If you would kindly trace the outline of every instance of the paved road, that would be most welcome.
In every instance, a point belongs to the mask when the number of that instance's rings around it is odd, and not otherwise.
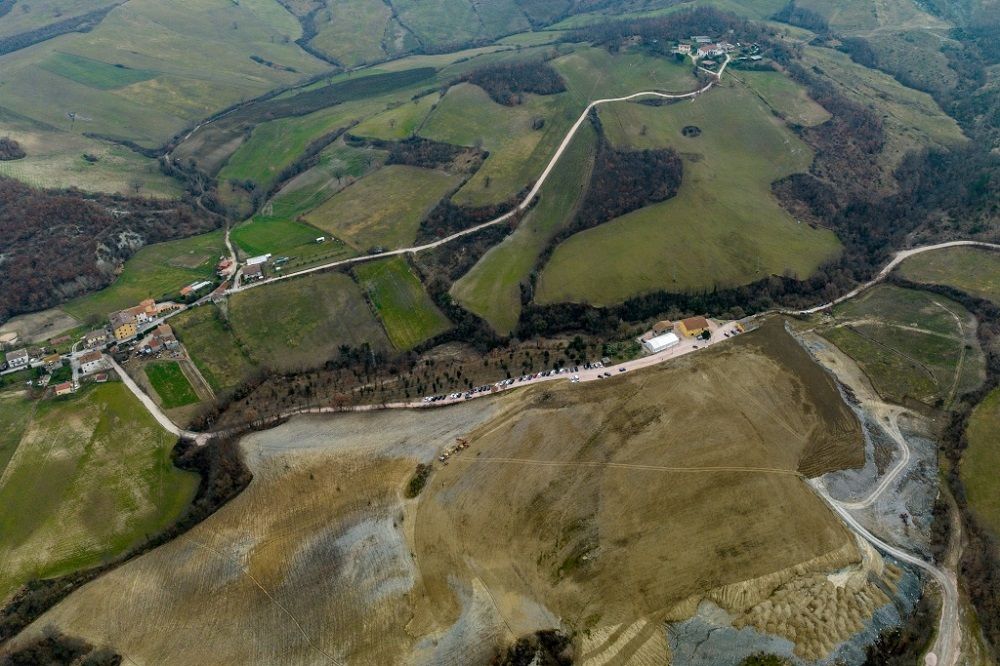
[[[1000,245],[991,243],[976,241],[960,240],[946,242],[898,251],[890,262],[871,280],[857,287],[846,294],[829,302],[809,309],[796,311],[783,311],[786,313],[802,315],[808,315],[828,309],[857,295],[884,280],[896,266],[909,257],[929,251],[960,246],[976,246],[1000,250]]]
[[[700,88],[691,92],[676,94],[647,91],[638,92],[622,97],[598,99],[590,102],[570,129],[532,188],[521,202],[511,211],[491,220],[426,244],[365,255],[336,261],[255,282],[235,286],[225,292],[229,294],[236,293],[291,278],[336,267],[405,254],[418,253],[439,247],[461,237],[475,233],[485,228],[506,222],[528,209],[576,133],[586,120],[591,110],[599,105],[615,102],[628,101],[642,97],[649,97],[665,99],[682,99],[693,98],[709,90],[720,80],[731,59],[728,55],[717,73],[707,72],[715,77]]]

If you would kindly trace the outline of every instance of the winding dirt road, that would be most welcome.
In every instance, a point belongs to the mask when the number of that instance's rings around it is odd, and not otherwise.
[[[622,97],[598,99],[590,102],[569,130],[534,185],[522,201],[510,211],[493,219],[429,243],[330,262],[305,269],[255,282],[231,287],[226,293],[231,294],[299,276],[336,267],[406,254],[414,254],[437,248],[456,239],[505,222],[528,209],[579,129],[587,119],[588,114],[597,106],[610,103],[628,101],[643,97],[650,97],[664,99],[689,99],[706,92],[719,82],[730,60],[728,55],[717,73],[702,69],[715,77],[700,88],[691,92],[674,94],[654,91],[641,91]]]
[[[982,247],[996,250],[1000,250],[1000,245],[981,241],[957,240],[898,251],[893,257],[873,279],[857,287],[844,295],[824,304],[804,310],[793,311],[789,310],[782,310],[784,314],[806,315],[813,314],[830,308],[856,296],[884,280],[894,268],[907,258],[929,251],[953,247],[966,246]]]

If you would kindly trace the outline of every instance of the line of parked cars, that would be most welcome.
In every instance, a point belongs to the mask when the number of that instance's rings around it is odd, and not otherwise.
[[[582,367],[578,365],[561,367],[535,373],[524,374],[516,378],[510,378],[490,384],[475,387],[464,392],[456,392],[423,397],[423,403],[430,403],[448,400],[469,399],[478,394],[500,390],[516,383],[524,382],[536,379],[563,374],[572,374],[571,381],[577,383],[580,379],[577,373]],[[605,367],[601,361],[590,363],[583,364],[582,369],[597,369]],[[619,372],[624,372],[626,368],[621,368]],[[612,373],[605,373],[609,378]]]

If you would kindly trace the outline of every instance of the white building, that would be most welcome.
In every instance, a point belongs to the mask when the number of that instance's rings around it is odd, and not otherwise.
[[[270,259],[271,255],[270,253],[258,256],[250,258],[246,260],[246,265],[251,266],[265,263]]]
[[[105,369],[105,363],[101,353],[97,351],[92,351],[81,355],[78,359],[81,374],[85,375]]]
[[[675,346],[679,344],[680,340],[677,335],[672,332],[669,332],[662,335],[655,337],[643,342],[643,346],[649,353],[654,354]]]
[[[30,361],[30,355],[27,349],[20,349],[6,355],[6,360],[9,368],[13,369],[14,368],[23,367],[28,365]]]

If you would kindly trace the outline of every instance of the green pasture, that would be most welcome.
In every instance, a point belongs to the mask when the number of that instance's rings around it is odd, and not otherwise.
[[[149,381],[159,398],[162,406],[167,409],[184,406],[198,402],[198,397],[177,361],[164,361],[162,362],[152,362],[145,365],[144,370]]]
[[[639,149],[671,146],[683,157],[683,181],[676,197],[640,209],[595,228],[574,235],[558,247],[539,277],[536,299],[543,303],[571,301],[605,305],[658,289],[682,292],[745,284],[770,275],[788,273],[804,277],[838,253],[840,245],[833,233],[796,222],[771,194],[771,183],[789,174],[806,170],[812,159],[811,149],[774,118],[769,109],[742,85],[726,84],[692,100],[657,107],[633,102],[604,105],[599,112],[605,132],[614,145]],[[699,127],[701,135],[688,137],[681,133],[685,126]]]
[[[448,319],[436,306],[403,256],[362,264],[355,268],[355,273],[362,288],[367,294],[381,320],[391,342],[397,349],[406,350],[447,330],[451,325]]]
[[[421,97],[417,99],[404,102],[394,108],[365,120],[352,130],[352,135],[387,140],[401,140],[415,135],[440,99],[440,95],[435,92]]]
[[[170,320],[175,333],[183,343],[192,360],[215,392],[231,389],[247,378],[254,371],[255,363],[242,348],[239,342],[233,334],[230,325],[215,306],[204,306],[183,312]]]
[[[109,313],[138,304],[143,299],[171,300],[179,298],[179,290],[194,281],[212,278],[219,257],[225,253],[224,233],[220,230],[193,237],[146,246],[126,262],[124,270],[109,287],[97,292],[76,298],[61,307],[65,311],[82,321],[94,316],[104,319]]]
[[[393,164],[378,170],[362,178],[332,197],[305,216],[307,222],[339,238],[359,252],[364,252],[375,246],[390,249],[408,246],[414,241],[420,222],[433,207],[460,182],[459,177],[442,171]]]
[[[954,247],[922,253],[908,258],[896,269],[902,277],[915,282],[946,285],[963,291],[974,296],[1000,303],[1000,253],[983,248],[967,247]]]
[[[571,220],[586,190],[591,172],[597,134],[587,125],[580,129],[540,192],[540,200],[511,235],[490,250],[475,264],[471,270],[453,285],[451,293],[465,307],[486,320],[501,334],[510,333],[516,325],[521,311],[520,284],[527,282],[539,256],[555,233]]]
[[[975,336],[975,329],[969,313],[961,305],[938,295],[885,285],[881,285],[834,309],[834,322],[821,325],[822,334],[858,362],[875,387],[885,398],[899,403],[912,399],[933,407],[950,408],[956,398],[978,386],[984,378],[984,358]]]
[[[977,517],[996,535],[1000,535],[1000,479],[996,472],[1000,463],[1000,390],[993,390],[974,410],[968,424],[967,433],[968,446],[964,452],[960,468],[961,478],[967,494],[968,503]]]
[[[346,274],[333,272],[309,275],[279,282],[233,295],[230,299],[229,314],[232,329],[249,354],[263,365],[278,369],[290,369],[317,366],[336,356],[341,345],[359,346],[367,342],[374,348],[384,349],[389,346],[384,332],[372,314],[357,284]]]
[[[163,430],[120,382],[88,386],[76,395],[24,406],[30,418],[24,429],[0,485],[0,558],[0,599],[6,599],[15,588],[28,580],[64,574],[95,565],[130,548],[171,524],[191,501],[199,481],[196,475],[173,468],[169,454],[177,438]],[[0,408],[0,418],[7,422],[9,409]]]
[[[787,122],[807,127],[818,125],[832,117],[824,108],[810,98],[806,90],[782,73],[774,71],[740,71],[728,70],[727,75],[737,78],[743,82],[754,92],[761,97],[768,106],[783,117]]]

